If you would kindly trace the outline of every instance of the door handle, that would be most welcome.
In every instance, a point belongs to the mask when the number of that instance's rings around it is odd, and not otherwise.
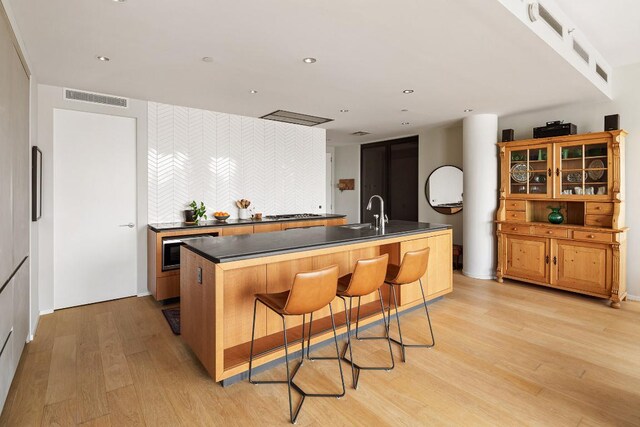
[[[546,264],[550,264],[549,263],[550,258],[548,254],[545,258]]]
[[[552,172],[550,167],[548,170],[548,176],[551,177],[552,176]]]
[[[554,255],[553,260],[554,265],[557,265],[557,257],[555,256]]]
[[[135,224],[133,223],[130,223],[126,224],[120,224],[119,227],[123,227],[134,228],[135,226]]]

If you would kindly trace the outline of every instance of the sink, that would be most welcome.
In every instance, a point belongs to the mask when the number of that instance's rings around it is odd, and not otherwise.
[[[369,223],[356,223],[354,224],[350,224],[342,225],[341,227],[355,230],[366,229],[372,229],[372,225]]]

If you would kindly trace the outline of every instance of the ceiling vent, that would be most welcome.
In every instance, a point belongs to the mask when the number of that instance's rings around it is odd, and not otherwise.
[[[544,21],[561,37],[563,37],[563,28],[561,24],[549,13],[549,11],[540,4],[538,6],[538,11],[540,18]]]
[[[363,136],[371,134],[369,133],[371,132],[361,131],[356,131],[358,132],[354,132],[350,135],[359,136]]]
[[[573,50],[587,63],[589,63],[589,55],[583,47],[575,40],[573,40]]]
[[[68,100],[92,103],[96,104],[113,106],[123,108],[128,108],[128,99],[125,98],[102,94],[68,89],[64,89],[64,99]]]
[[[314,126],[325,123],[335,120],[333,119],[325,118],[298,113],[281,110],[278,110],[261,117],[263,119],[271,120],[293,124],[301,125],[306,126]]]
[[[596,73],[606,82],[608,82],[608,75],[606,71],[598,64],[596,64]]]

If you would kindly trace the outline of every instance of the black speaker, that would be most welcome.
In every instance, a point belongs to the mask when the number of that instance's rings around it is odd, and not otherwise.
[[[604,130],[607,131],[618,130],[620,129],[620,125],[619,114],[615,114],[613,115],[609,115],[604,117]]]
[[[502,132],[502,142],[507,142],[514,141],[514,129],[504,129]]]

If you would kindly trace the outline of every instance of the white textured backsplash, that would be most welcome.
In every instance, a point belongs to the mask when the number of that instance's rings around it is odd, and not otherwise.
[[[243,198],[252,200],[251,208],[264,214],[300,213],[305,212],[317,213],[325,211],[325,160],[326,130],[319,128],[312,128],[266,120],[149,102],[148,121],[148,162],[149,192],[148,223],[183,221],[183,211],[191,200],[204,201],[209,216],[215,211],[228,211],[234,219],[239,213],[234,201]]]

